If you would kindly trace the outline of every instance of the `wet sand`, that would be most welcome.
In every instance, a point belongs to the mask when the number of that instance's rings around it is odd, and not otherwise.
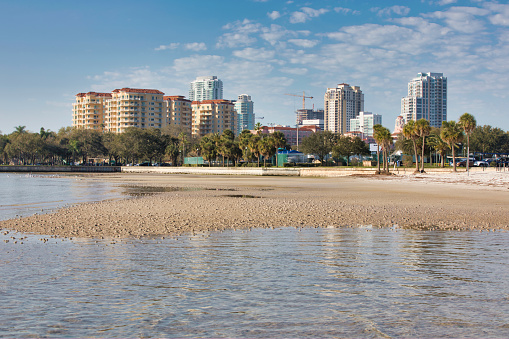
[[[186,234],[257,227],[356,227],[362,225],[421,229],[482,230],[507,230],[509,226],[509,186],[507,180],[509,173],[494,174],[498,184],[489,184],[495,179],[487,176],[476,179],[459,175],[403,176],[382,177],[378,176],[327,178],[230,176],[147,174],[106,174],[89,176],[89,180],[106,180],[123,185],[136,186],[142,192],[149,187],[165,188],[151,190],[164,192],[121,200],[82,204],[61,209],[55,213],[31,216],[26,218],[0,221],[0,229],[64,237],[117,238],[152,236],[175,236]]]

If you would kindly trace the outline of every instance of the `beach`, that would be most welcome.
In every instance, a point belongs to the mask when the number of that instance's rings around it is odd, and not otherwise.
[[[476,172],[468,176],[464,173],[379,176],[352,176],[331,178],[229,176],[142,174],[113,174],[88,176],[86,180],[106,180],[122,185],[133,187],[143,193],[134,198],[80,204],[64,208],[54,213],[37,215],[0,222],[1,229],[63,237],[118,238],[157,236],[175,236],[235,229],[290,227],[356,227],[360,226],[401,228],[494,231],[508,229],[509,177],[508,172]]]

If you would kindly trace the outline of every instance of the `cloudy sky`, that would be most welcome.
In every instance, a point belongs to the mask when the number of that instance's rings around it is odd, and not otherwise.
[[[72,124],[72,102],[78,92],[99,91],[109,92],[122,87],[159,89],[167,95],[188,95],[189,83],[198,76],[216,75],[223,81],[225,99],[234,99],[240,94],[250,94],[255,104],[255,112],[263,124],[274,123],[288,125],[295,123],[295,110],[302,107],[302,99],[284,94],[305,94],[314,98],[305,100],[307,108],[323,108],[323,97],[327,88],[342,83],[360,86],[365,96],[365,110],[383,115],[383,125],[393,130],[395,117],[400,114],[400,99],[407,95],[407,82],[421,72],[439,72],[448,77],[448,120],[457,119],[464,111],[473,114],[481,125],[487,124],[509,130],[508,98],[509,88],[509,5],[501,1],[455,0],[375,1],[339,0],[300,1],[258,0],[183,1],[165,0],[80,1],[0,0],[0,132],[11,133],[17,125],[24,125],[33,132],[43,127],[54,131]]]

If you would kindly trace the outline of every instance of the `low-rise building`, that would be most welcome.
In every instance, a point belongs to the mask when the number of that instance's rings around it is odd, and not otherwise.
[[[191,132],[192,128],[192,102],[184,98],[184,96],[164,96],[163,98],[165,103],[166,113],[166,121],[167,125],[179,126],[190,132]]]
[[[76,128],[91,129],[102,131],[104,128],[104,119],[106,108],[106,102],[112,97],[111,93],[87,92],[89,93],[79,93],[75,96],[77,101],[73,105],[72,126]]]
[[[211,133],[221,133],[227,129],[231,130],[236,136],[238,134],[237,125],[236,111],[232,102],[227,100],[206,100],[202,101],[193,101],[191,105],[192,107],[192,134],[201,137]]]

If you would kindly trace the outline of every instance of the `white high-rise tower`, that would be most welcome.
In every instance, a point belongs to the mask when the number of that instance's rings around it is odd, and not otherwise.
[[[255,126],[254,104],[249,95],[245,94],[242,94],[238,96],[238,99],[234,102],[235,106],[235,109],[237,113],[238,121],[238,129],[239,133],[245,129],[254,130]]]
[[[218,100],[223,99],[223,85],[222,81],[215,76],[204,76],[202,77],[197,77],[196,80],[192,81],[190,85],[189,100],[194,101],[214,100]]]
[[[423,118],[429,121],[431,126],[440,128],[442,125],[442,121],[447,121],[447,77],[443,77],[443,73],[418,73],[417,77],[411,80],[408,84],[408,95],[401,100],[401,114],[405,123],[411,120],[416,121]]]

